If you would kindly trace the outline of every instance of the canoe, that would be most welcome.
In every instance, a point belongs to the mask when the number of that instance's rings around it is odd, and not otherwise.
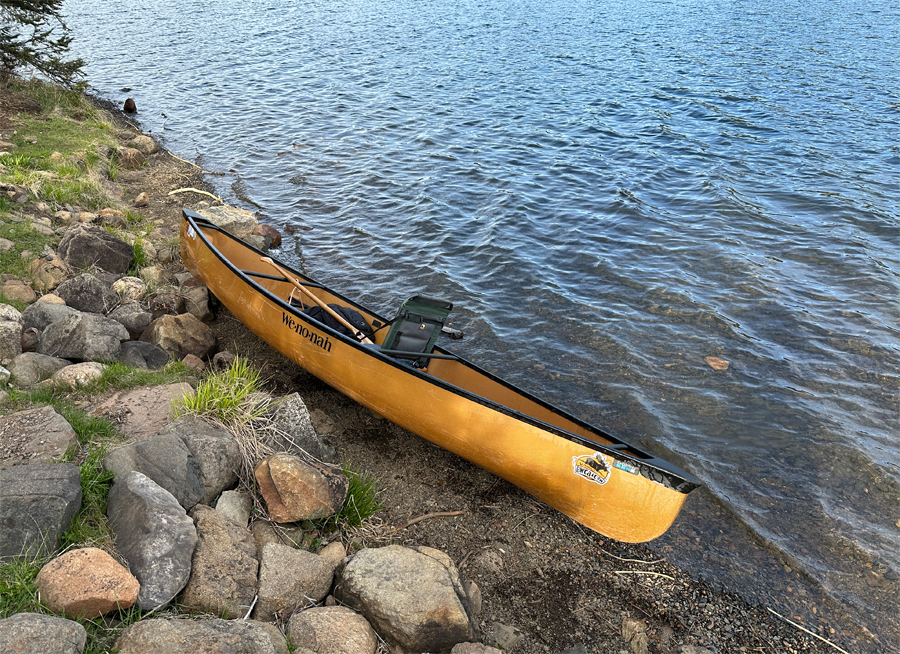
[[[672,524],[688,494],[701,483],[688,473],[573,416],[436,345],[423,355],[404,355],[383,346],[392,338],[388,329],[377,329],[369,345],[312,317],[295,303],[299,296],[306,296],[306,305],[317,301],[357,311],[372,328],[396,324],[278,261],[266,259],[267,255],[185,208],[179,243],[185,267],[204,283],[235,317],[279,352],[337,390],[398,425],[512,483],[585,526],[605,536],[627,542],[644,542],[661,535]],[[298,293],[297,282],[307,291]]]

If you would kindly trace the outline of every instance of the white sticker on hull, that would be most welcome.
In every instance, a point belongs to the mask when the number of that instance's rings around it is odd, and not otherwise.
[[[600,485],[606,484],[610,477],[612,468],[609,457],[598,452],[592,455],[583,455],[573,457],[572,462],[575,474]]]

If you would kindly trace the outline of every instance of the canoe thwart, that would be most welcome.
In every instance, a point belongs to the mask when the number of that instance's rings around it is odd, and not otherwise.
[[[269,280],[286,282],[290,283],[290,281],[287,277],[274,275],[248,270],[241,270],[242,273],[249,276]],[[304,286],[311,288],[325,288],[324,285],[318,283],[305,281]]]

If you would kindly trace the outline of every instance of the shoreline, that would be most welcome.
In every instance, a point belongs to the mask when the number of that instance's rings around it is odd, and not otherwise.
[[[625,618],[643,621],[652,651],[675,652],[682,644],[713,648],[718,652],[751,651],[758,647],[777,647],[774,651],[829,652],[838,650],[778,618],[765,608],[751,606],[735,593],[693,579],[689,573],[660,560],[647,546],[618,544],[591,533],[507,483],[393,425],[321,383],[254,336],[223,309],[211,325],[222,347],[247,358],[262,372],[271,393],[297,392],[330,431],[341,460],[376,475],[385,507],[371,528],[373,540],[388,538],[387,532],[401,526],[401,542],[432,546],[447,552],[467,576],[476,576],[486,607],[480,619],[484,629],[496,622],[517,627],[526,634],[526,641],[519,650],[525,654],[560,650],[580,645],[597,652],[624,650],[628,645],[621,632]],[[119,173],[125,204],[142,192],[149,195],[149,204],[139,210],[157,224],[158,238],[165,240],[178,232],[180,208],[208,198],[196,194],[168,195],[173,186],[211,191],[201,169],[163,150],[141,169]],[[86,96],[113,116],[119,129],[140,129],[129,116],[115,114],[110,103]],[[465,513],[451,518],[437,517],[403,528],[414,517],[461,510]],[[869,645],[848,635],[836,639],[859,647]]]

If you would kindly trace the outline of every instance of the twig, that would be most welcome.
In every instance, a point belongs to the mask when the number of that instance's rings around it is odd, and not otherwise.
[[[767,606],[767,610],[782,620],[829,645],[843,654],[849,654],[848,652],[825,638],[790,620],[781,615]]]
[[[187,187],[185,188],[177,189],[169,192],[168,195],[170,196],[175,194],[188,192],[192,192],[208,196],[220,202],[224,201],[220,197],[216,196],[211,193],[191,187]]]
[[[627,574],[650,575],[654,576],[663,577],[670,580],[675,581],[673,577],[665,574],[649,571],[631,571],[626,570],[622,571],[612,571],[616,574],[622,575]]]
[[[400,531],[419,522],[429,519],[439,517],[446,517],[462,515],[466,513],[466,511],[453,511],[451,512],[439,512],[427,514],[411,520],[399,527],[395,528],[395,531]]]
[[[247,620],[252,612],[257,602],[258,598],[258,593],[254,598],[246,615],[245,614],[244,620]]]
[[[664,562],[664,559],[661,559],[653,561],[646,561],[619,557],[601,549],[602,553],[612,557],[620,561],[627,562],[631,562],[645,564],[654,564]]]
[[[172,152],[168,151],[167,152],[170,156],[178,160],[188,164],[200,170],[205,173],[209,171],[203,171],[200,166],[192,162],[186,160],[173,154]]]
[[[470,550],[470,551],[466,553],[462,560],[457,566],[458,569],[462,569],[466,564],[471,555],[477,550]]]
[[[466,564],[471,555],[475,553],[479,549],[475,549],[471,550],[466,554],[462,560],[457,566],[458,569],[462,569]],[[488,549],[492,546],[487,545],[481,547],[482,550]]]

